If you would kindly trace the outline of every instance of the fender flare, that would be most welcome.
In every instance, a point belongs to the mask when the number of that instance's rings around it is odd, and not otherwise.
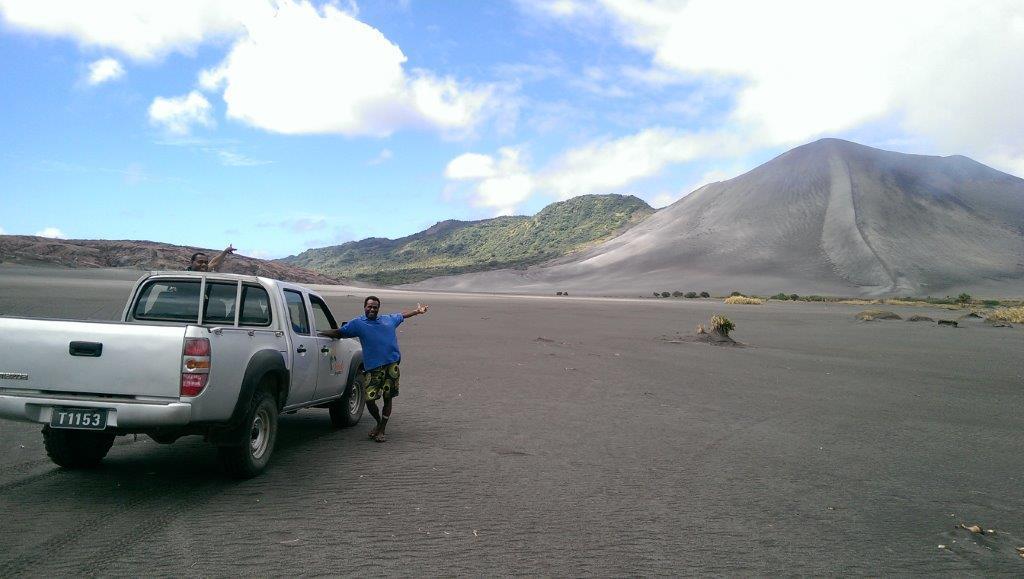
[[[279,386],[277,394],[278,411],[283,407],[287,399],[290,383],[290,373],[287,367],[282,353],[276,350],[266,349],[257,352],[251,357],[247,366],[231,417],[230,424],[236,424],[241,420],[255,389],[264,377],[270,374],[277,376]]]
[[[345,393],[347,393],[349,388],[355,383],[355,379],[363,360],[363,355],[361,349],[353,354],[351,361],[346,384]]]

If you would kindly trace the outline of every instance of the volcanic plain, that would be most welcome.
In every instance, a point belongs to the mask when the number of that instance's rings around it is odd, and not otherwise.
[[[278,444],[268,472],[248,482],[231,481],[218,469],[214,449],[194,436],[164,447],[143,436],[120,438],[100,469],[63,471],[45,458],[38,425],[0,421],[0,575],[484,575],[1021,575],[1024,571],[1024,430],[1024,330],[966,322],[955,328],[926,323],[855,320],[860,306],[777,301],[758,306],[726,305],[719,300],[635,299],[459,294],[379,290],[385,312],[427,302],[431,311],[402,325],[403,378],[386,444],[367,441],[368,414],[355,429],[333,430],[324,409],[283,416]],[[116,319],[139,272],[0,266],[0,316]],[[716,312],[731,318],[741,347],[722,347],[686,339]],[[319,288],[341,320],[359,315],[365,290],[326,285]],[[892,307],[898,313],[953,319],[958,311]]]

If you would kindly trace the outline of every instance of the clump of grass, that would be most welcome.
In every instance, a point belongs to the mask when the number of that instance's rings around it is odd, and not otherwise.
[[[718,314],[714,314],[710,320],[711,330],[716,331],[726,336],[733,330],[735,329],[735,324],[727,318]]]
[[[843,299],[835,301],[834,303],[849,305],[875,305],[883,303],[881,300],[871,300],[851,298],[852,299]]]
[[[1024,323],[1024,306],[1019,307],[1001,308],[989,313],[986,319],[990,321],[997,321],[1017,323]]]
[[[743,304],[756,305],[763,304],[765,301],[759,298],[754,298],[742,296],[730,296],[724,300],[724,304]]]

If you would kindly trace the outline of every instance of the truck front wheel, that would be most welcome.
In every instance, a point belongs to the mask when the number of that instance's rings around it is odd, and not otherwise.
[[[71,469],[96,467],[106,455],[111,447],[116,436],[113,431],[98,431],[54,429],[47,425],[42,428],[45,449],[50,459],[59,466]]]
[[[276,441],[278,426],[278,411],[275,397],[265,388],[259,388],[254,393],[245,417],[240,434],[241,444],[220,447],[218,451],[221,462],[228,474],[235,478],[246,479],[256,476],[265,468],[268,463]]]
[[[365,375],[360,367],[343,397],[332,403],[328,408],[332,424],[339,428],[355,426],[360,420],[365,408],[364,379]]]

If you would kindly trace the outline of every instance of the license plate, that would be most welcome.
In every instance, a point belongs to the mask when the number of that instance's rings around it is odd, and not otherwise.
[[[52,413],[50,426],[54,428],[75,429],[102,430],[106,428],[107,420],[107,409],[68,408],[58,407],[54,407]]]

